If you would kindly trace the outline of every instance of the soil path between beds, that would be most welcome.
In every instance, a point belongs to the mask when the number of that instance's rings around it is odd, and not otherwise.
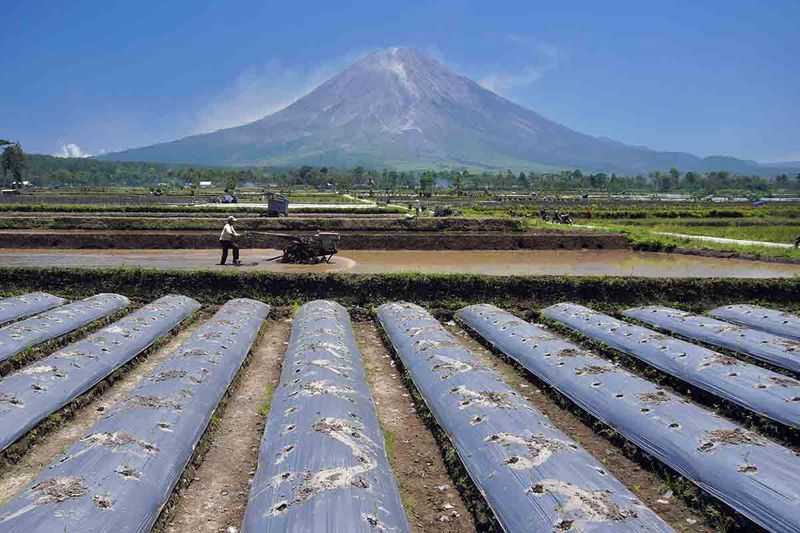
[[[400,375],[385,347],[376,326],[371,322],[355,322],[354,328],[379,418],[387,443],[387,450],[393,472],[397,478],[409,522],[414,532],[442,532],[467,533],[475,531],[471,516],[449,476],[434,437],[418,416]]]
[[[238,530],[243,520],[253,477],[257,468],[259,448],[266,421],[265,415],[273,390],[277,387],[290,332],[291,319],[278,318],[267,321],[264,332],[254,349],[250,359],[232,390],[219,419],[219,424],[209,442],[209,447],[188,486],[179,492],[170,512],[168,521],[163,530],[172,533],[212,533]]]

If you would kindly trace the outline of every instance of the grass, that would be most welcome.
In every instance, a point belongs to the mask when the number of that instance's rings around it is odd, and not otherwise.
[[[731,243],[717,243],[657,234],[653,232],[665,232],[692,235],[792,244],[800,233],[800,206],[777,206],[755,207],[739,206],[709,209],[705,208],[630,208],[623,210],[601,208],[579,222],[627,234],[631,240],[633,249],[659,251],[672,251],[676,248],[738,254],[760,258],[800,259],[800,250],[774,247]]]
[[[271,384],[267,384],[264,388],[264,396],[258,408],[258,414],[264,418],[268,416],[273,398],[274,394],[274,388]]]
[[[667,232],[745,240],[793,244],[800,233],[800,226],[776,226],[768,227],[750,226],[738,227],[734,226],[728,227],[702,226],[659,225],[652,228],[653,231]]]
[[[459,207],[466,216],[499,216],[508,215],[510,210],[520,215],[538,215],[540,209],[550,213],[557,209],[563,213],[570,213],[574,219],[589,220],[623,219],[628,220],[673,219],[744,219],[775,218],[800,219],[800,205],[774,205],[759,207],[742,204],[727,204],[723,206],[701,203],[687,203],[669,204],[662,202],[557,202],[535,201],[527,204],[481,205]]]
[[[739,255],[745,258],[764,259],[783,259],[800,260],[800,251],[796,248],[777,248],[765,246],[710,242],[665,235],[658,235],[646,230],[632,230],[622,227],[610,228],[625,233],[630,237],[632,248],[637,250],[654,251],[671,251],[678,249],[719,252]]]
[[[498,276],[474,274],[433,274],[411,273],[363,274],[328,273],[324,274],[296,274],[250,271],[176,271],[129,268],[89,269],[59,268],[10,268],[0,268],[0,296],[42,290],[73,299],[101,292],[114,292],[124,294],[135,301],[148,301],[167,294],[177,293],[192,297],[204,304],[220,304],[232,298],[249,297],[279,306],[325,298],[334,299],[347,306],[372,307],[389,301],[406,300],[438,310],[455,310],[466,304],[491,303],[508,309],[525,311],[568,300],[584,303],[605,310],[612,306],[627,306],[677,302],[688,310],[701,310],[729,303],[753,301],[793,308],[800,302],[800,279],[670,278],[539,276]]]
[[[339,203],[346,204],[359,203],[355,200],[338,194],[322,193],[318,194],[310,193],[304,193],[298,194],[286,193],[291,203],[321,203],[325,204],[332,203]]]
[[[748,259],[800,261],[800,249],[794,248],[780,248],[767,246],[731,243],[721,243],[697,240],[669,235],[658,235],[655,231],[668,231],[690,235],[724,236],[717,226],[709,227],[707,232],[697,231],[698,226],[690,227],[680,226],[661,229],[666,226],[650,226],[609,224],[597,225],[593,224],[596,230],[623,233],[629,238],[632,249],[642,251],[672,252],[676,250],[688,250],[700,252],[716,252]],[[730,238],[741,238],[747,240],[764,240],[768,242],[781,242],[779,241],[769,241],[764,238],[758,239],[745,237],[742,233],[729,233]]]
[[[409,494],[404,490],[401,489],[401,502],[403,507],[407,514],[414,514],[416,510],[417,503],[415,499]]]
[[[677,219],[611,220],[599,222],[601,226],[616,228],[629,228],[644,230],[737,239],[793,244],[800,233],[800,219],[770,218],[730,219],[682,219]]]

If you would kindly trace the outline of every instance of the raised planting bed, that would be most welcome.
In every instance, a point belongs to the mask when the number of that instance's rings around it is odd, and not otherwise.
[[[742,304],[720,307],[709,312],[712,317],[736,324],[794,340],[800,342],[800,317],[789,313],[754,305]]]
[[[295,315],[278,390],[270,406],[270,414],[260,449],[258,467],[252,486],[242,530],[250,533],[295,531],[410,532],[396,482],[387,459],[383,433],[379,424],[348,314],[344,307],[331,301],[313,301],[302,306]]]
[[[242,299],[229,301],[208,321],[199,328],[129,394],[62,455],[56,459],[22,492],[0,509],[0,530],[11,533],[47,533],[67,531],[124,533],[150,531],[192,456],[220,401],[245,360],[270,309],[268,305],[253,300]]]
[[[0,325],[6,324],[10,322],[28,317],[67,303],[67,300],[47,293],[40,292],[36,292],[14,297],[11,297],[0,300]]]
[[[100,381],[141,353],[200,307],[196,301],[186,297],[173,295],[164,297],[135,311],[116,322],[58,351],[34,364],[0,380],[0,451],[5,449],[47,417],[90,389]]]
[[[644,306],[623,311],[625,316],[648,324],[660,329],[672,332],[688,338],[736,352],[800,374],[800,342],[766,332],[737,325],[711,318],[663,306]]]
[[[594,417],[611,427],[644,451],[672,468],[710,494],[762,527],[775,532],[800,532],[800,457],[796,453],[665,390],[537,326],[493,306],[478,304],[459,310],[456,317],[493,346]]]
[[[503,530],[512,532],[585,530],[631,532],[636,531],[671,531],[670,527],[644,505],[587,452],[549,422],[547,418],[507,385],[494,370],[484,367],[475,355],[467,349],[423,308],[409,303],[389,303],[378,308],[378,318],[392,345],[436,421],[448,436],[467,472],[484,497]]]
[[[577,304],[561,303],[542,310],[545,317],[570,327],[586,337],[618,351],[628,354],[668,374],[726,400],[791,427],[800,428],[800,381],[697,345],[659,333],[643,327],[627,323]]]
[[[126,297],[116,294],[103,293],[67,304],[4,327],[0,329],[0,361],[4,361],[15,356],[27,348],[61,336],[122,309],[128,306],[130,302]]]

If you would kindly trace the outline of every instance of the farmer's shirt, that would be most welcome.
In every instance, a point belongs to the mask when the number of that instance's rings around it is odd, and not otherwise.
[[[234,237],[238,237],[239,235],[230,223],[226,223],[220,235],[219,241],[231,241]]]

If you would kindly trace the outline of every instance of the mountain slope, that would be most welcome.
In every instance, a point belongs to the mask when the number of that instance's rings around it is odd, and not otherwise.
[[[721,157],[701,159],[690,154],[674,152],[658,152],[576,132],[512,102],[447,69],[438,63],[408,48],[393,48],[376,52],[362,59],[283,110],[246,125],[188,137],[175,141],[105,155],[100,158],[112,160],[174,162],[221,165],[295,165],[302,164],[412,167],[433,166],[540,169],[550,167],[581,168],[585,170],[633,173],[676,167],[685,170],[724,170],[759,173],[765,170],[754,162]]]

